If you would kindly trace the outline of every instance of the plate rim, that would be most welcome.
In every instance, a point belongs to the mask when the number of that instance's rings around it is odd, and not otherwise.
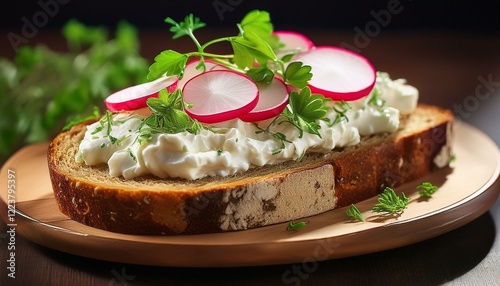
[[[368,252],[359,253],[355,255],[377,252],[392,248],[410,244],[437,236],[466,224],[488,211],[498,198],[500,191],[500,151],[494,142],[480,130],[464,122],[457,122],[455,130],[459,129],[462,132],[471,131],[479,133],[484,137],[480,140],[489,140],[496,148],[496,165],[495,169],[481,187],[455,203],[414,217],[399,221],[399,220],[373,228],[361,230],[353,233],[347,233],[331,237],[314,238],[299,240],[274,241],[267,243],[280,248],[292,247],[296,244],[317,244],[327,239],[336,238],[346,238],[356,235],[364,235],[365,233],[382,232],[398,227],[403,224],[417,224],[423,221],[448,212],[458,212],[460,208],[471,201],[484,199],[488,202],[481,208],[463,217],[458,218],[449,224],[454,224],[443,231],[430,233],[428,237],[393,247],[384,247]],[[135,264],[162,266],[205,267],[259,266],[299,262],[303,261],[297,257],[289,257],[289,259],[280,259],[269,261],[242,261],[231,263],[220,260],[212,264],[200,263],[200,265],[192,264],[167,262],[150,264],[145,261],[132,261],[126,258],[111,258],[105,255],[98,257],[94,255],[86,255],[80,251],[68,249],[62,246],[47,245],[46,239],[51,237],[36,235],[31,235],[26,232],[32,224],[37,228],[48,228],[52,238],[58,237],[57,232],[65,232],[59,240],[65,241],[64,237],[76,235],[87,239],[106,240],[112,238],[88,234],[40,221],[21,211],[16,212],[23,218],[17,222],[18,231],[23,236],[36,243],[46,247],[73,254],[96,259]],[[9,158],[2,167],[2,172],[20,153],[25,152],[31,147],[41,145],[49,145],[45,142],[27,146],[19,150]],[[229,247],[251,247],[258,248],[262,246],[262,242],[230,245]],[[184,244],[178,245],[169,243],[170,247],[194,247],[199,248],[204,246],[197,244]],[[123,243],[145,243],[139,241],[123,240],[123,236],[137,237],[136,235],[124,235],[117,239]],[[207,245],[212,248],[228,247],[229,245],[216,244]],[[350,256],[331,255],[326,259],[336,259]],[[165,245],[158,242],[147,241],[148,245]],[[6,202],[0,196],[0,203],[2,207],[6,206]],[[2,219],[7,222],[5,215],[2,211]],[[344,208],[340,208],[331,211],[338,211]],[[69,244],[74,247],[79,244]]]

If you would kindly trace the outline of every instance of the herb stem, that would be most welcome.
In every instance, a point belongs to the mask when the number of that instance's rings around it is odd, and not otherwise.
[[[203,45],[202,44],[201,49],[202,51],[209,46],[214,44],[222,42],[230,41],[235,37],[222,37],[220,38],[214,39],[207,42]]]

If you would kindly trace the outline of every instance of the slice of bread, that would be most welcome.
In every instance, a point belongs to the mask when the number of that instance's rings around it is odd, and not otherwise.
[[[375,196],[386,187],[395,187],[423,176],[434,170],[448,165],[451,152],[451,139],[453,116],[451,112],[434,106],[420,104],[413,113],[402,118],[399,130],[392,134],[380,134],[362,138],[362,142],[355,146],[332,151],[327,154],[308,154],[299,162],[293,161],[251,169],[247,172],[227,177],[209,177],[192,181],[180,179],[162,179],[152,176],[144,176],[131,180],[109,176],[107,165],[91,166],[76,163],[75,158],[86,128],[83,123],[57,136],[49,146],[48,159],[50,175],[56,200],[62,213],[77,221],[93,227],[111,231],[132,234],[159,234],[163,235],[211,233],[259,227],[314,215]]]

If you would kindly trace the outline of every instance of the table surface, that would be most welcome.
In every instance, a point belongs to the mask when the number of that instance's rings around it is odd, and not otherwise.
[[[318,262],[317,267],[308,272],[300,270],[297,264],[251,267],[221,268],[190,268],[156,267],[100,261],[55,251],[35,244],[20,236],[16,237],[16,279],[8,278],[6,266],[0,267],[0,285],[242,285],[289,285],[376,284],[414,284],[418,285],[453,284],[500,285],[500,199],[488,212],[464,226],[445,234],[416,244],[377,253],[341,259]],[[500,112],[500,39],[499,35],[417,31],[385,31],[357,49],[371,60],[378,70],[389,72],[393,78],[403,77],[420,90],[420,101],[453,109],[457,119],[468,122],[485,132],[500,146]],[[305,31],[317,45],[335,45],[346,44],[356,48],[356,42],[352,31],[332,31],[311,30]],[[158,36],[158,31],[141,31],[142,54],[149,59],[170,45],[169,35]],[[53,31],[41,31],[31,43],[43,42],[53,49],[62,49],[63,42],[58,33]],[[4,265],[7,259],[7,227],[3,221],[0,226],[0,265]],[[0,50],[1,56],[12,57],[13,51],[4,45]],[[290,271],[296,274],[294,280],[285,279]],[[223,31],[214,30],[206,34],[211,37]],[[184,41],[177,44],[183,49]]]

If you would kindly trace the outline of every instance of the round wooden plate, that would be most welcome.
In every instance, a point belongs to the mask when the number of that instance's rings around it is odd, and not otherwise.
[[[203,267],[220,267],[266,265],[288,263],[306,263],[371,253],[414,243],[434,237],[464,225],[488,211],[498,198],[500,190],[500,152],[497,145],[478,129],[458,121],[455,126],[454,152],[456,156],[454,169],[444,169],[396,189],[398,193],[403,192],[411,199],[408,209],[399,217],[382,217],[371,211],[371,207],[376,203],[377,197],[356,204],[367,220],[363,222],[353,222],[345,216],[346,207],[303,219],[309,222],[307,226],[297,231],[286,231],[287,224],[279,224],[250,230],[213,234],[172,236],[143,236],[114,233],[86,226],[72,220],[60,213],[54,199],[46,162],[47,143],[28,146],[15,153],[2,168],[0,175],[1,202],[3,211],[15,202],[16,214],[2,212],[2,219],[19,234],[38,244],[61,251],[77,255],[116,262],[162,266]],[[439,186],[439,190],[429,199],[421,199],[415,186],[427,181]],[[15,185],[15,192],[8,197],[9,184]],[[9,181],[8,173],[16,175]]]

